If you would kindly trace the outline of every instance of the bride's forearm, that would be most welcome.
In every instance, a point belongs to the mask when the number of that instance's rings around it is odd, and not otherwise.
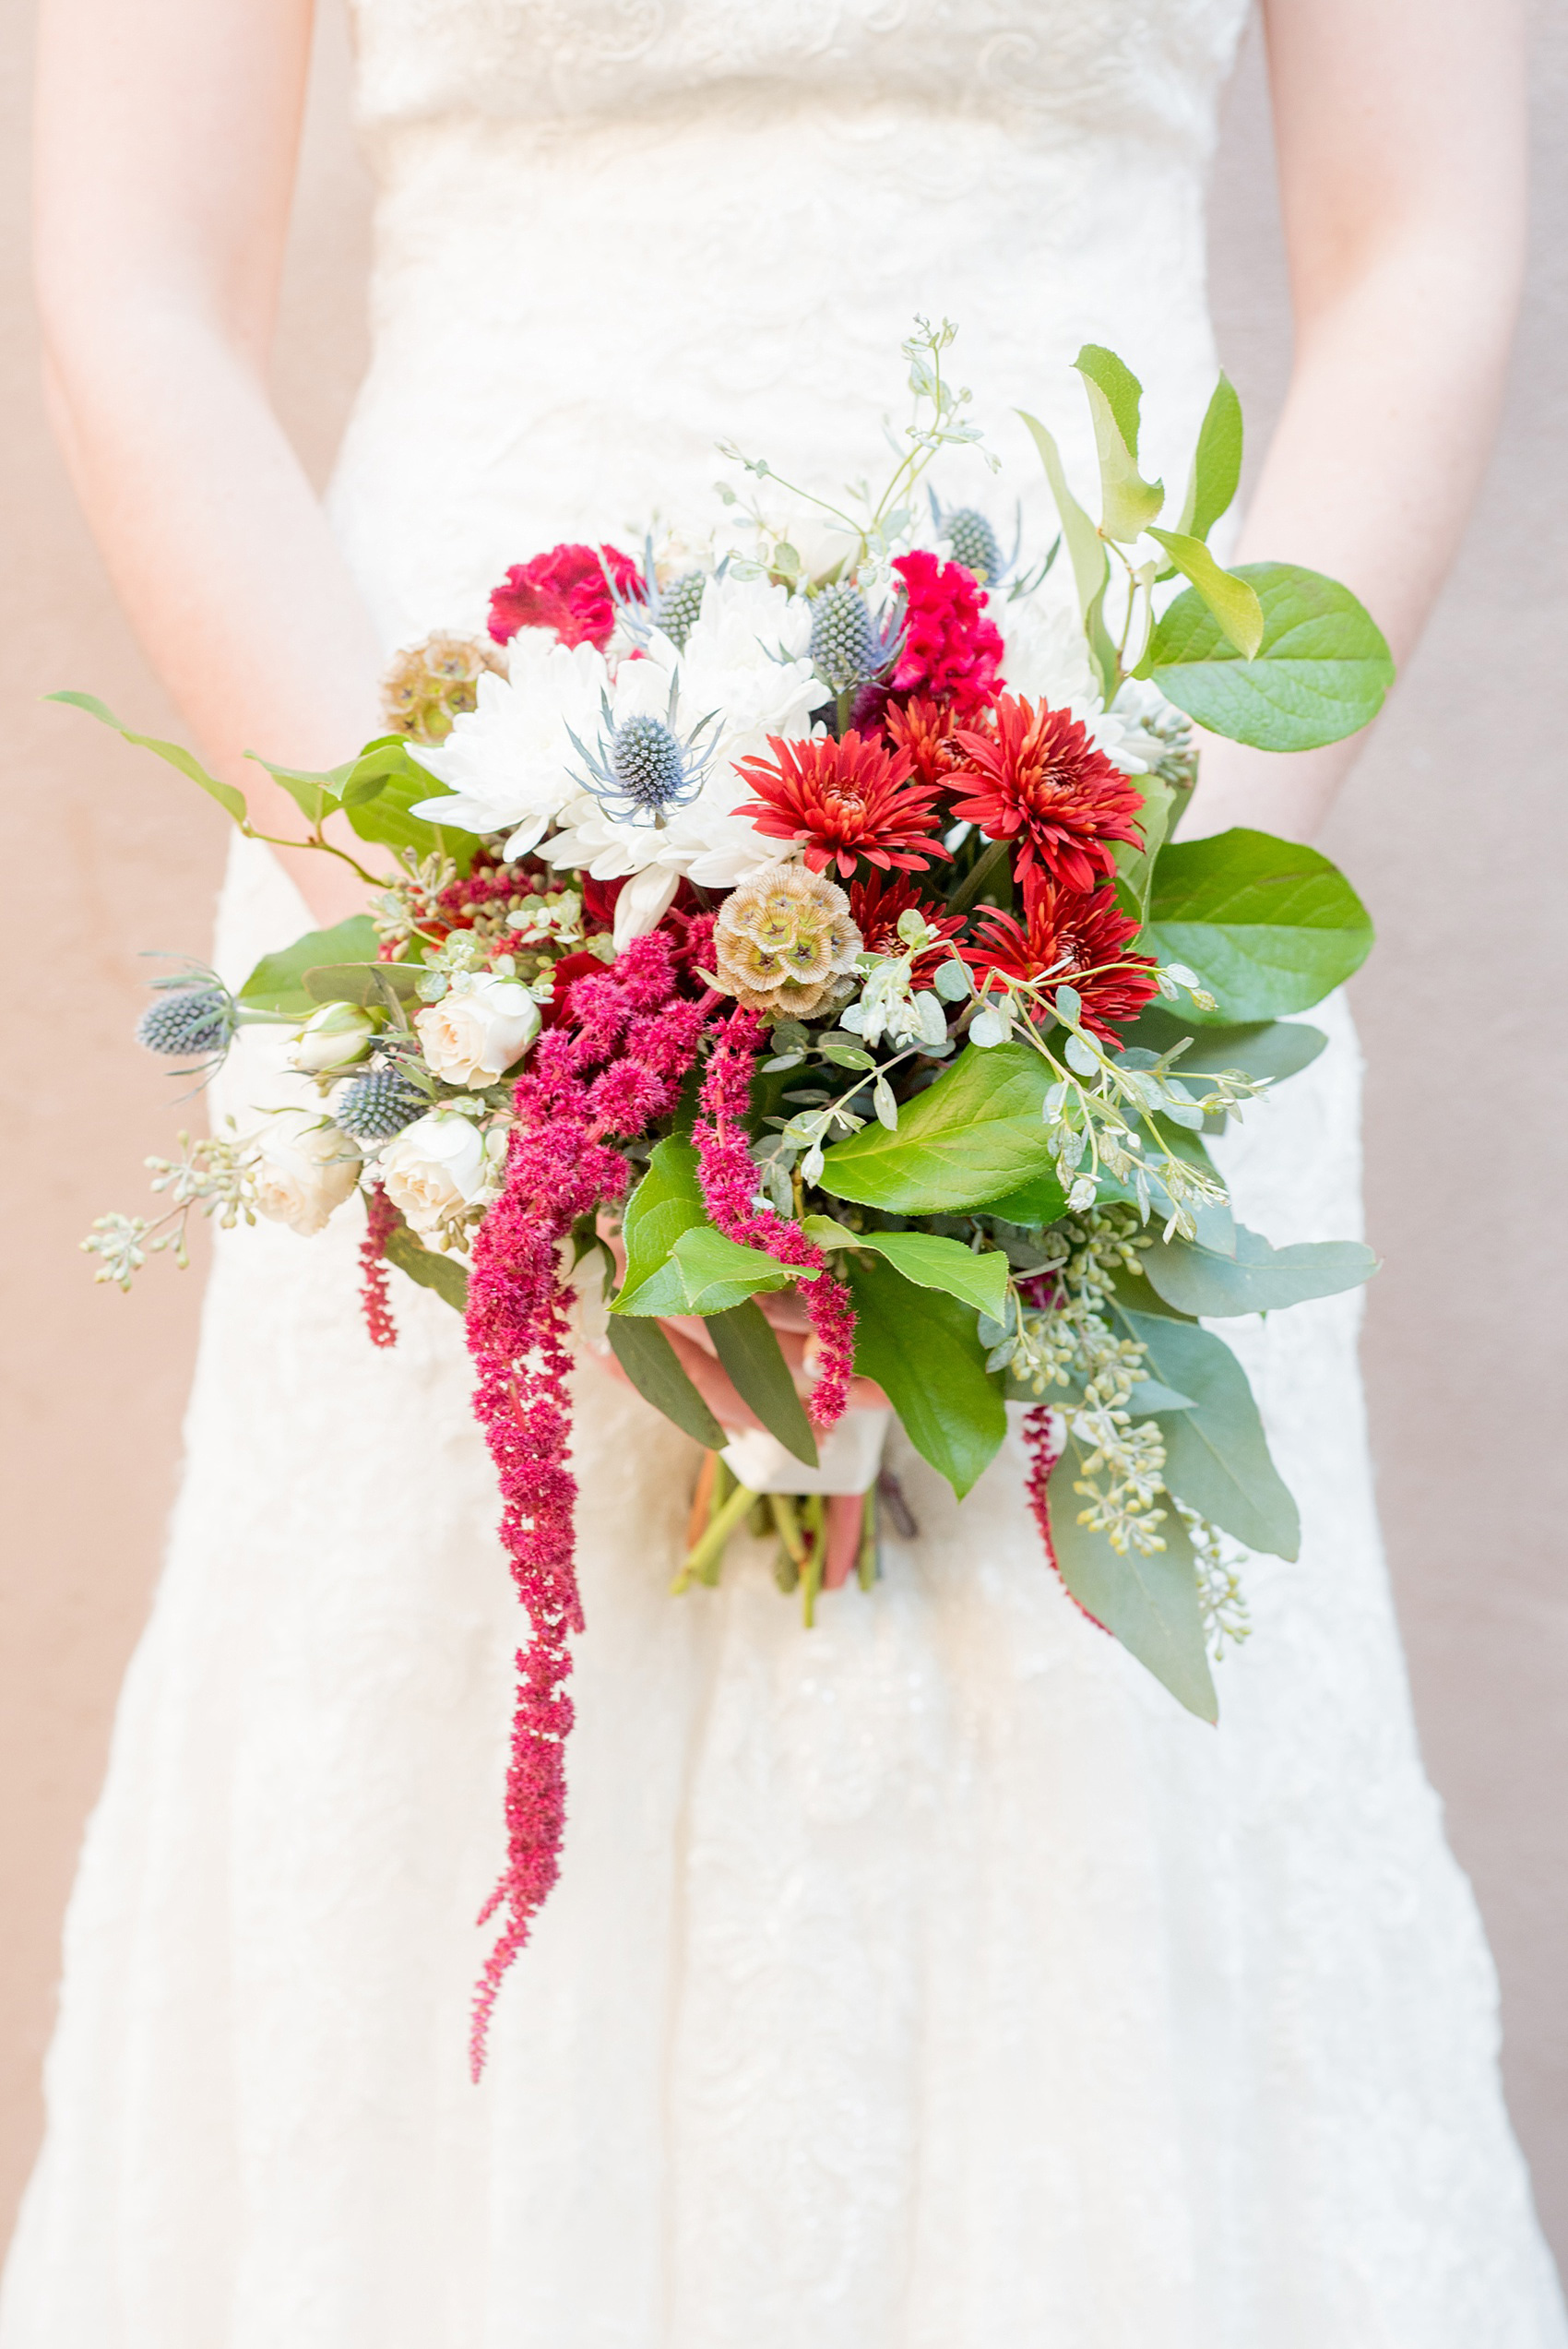
[[[1522,267],[1525,139],[1519,32],[1507,6],[1480,8],[1477,0],[1270,0],[1266,10],[1297,347],[1290,388],[1232,559],[1295,561],[1346,581],[1368,606],[1401,663],[1413,649],[1456,548],[1484,467],[1500,402]],[[1306,839],[1319,828],[1363,740],[1280,757],[1205,736],[1200,787],[1187,827],[1194,833],[1241,822]]]

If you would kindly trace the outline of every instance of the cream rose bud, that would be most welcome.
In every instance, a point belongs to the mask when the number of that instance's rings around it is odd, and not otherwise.
[[[374,1014],[353,1004],[335,1002],[323,1005],[305,1023],[298,1034],[291,1056],[291,1066],[304,1074],[318,1076],[345,1069],[367,1055],[380,1023]]]
[[[410,1123],[382,1152],[379,1162],[387,1196],[414,1231],[423,1239],[440,1239],[445,1225],[468,1207],[493,1194],[505,1146],[504,1133],[488,1136],[469,1118],[456,1111],[435,1110]]]
[[[540,1031],[541,1017],[539,1006],[522,983],[489,972],[458,980],[443,1000],[418,1012],[415,1020],[426,1065],[433,1074],[462,1088],[481,1087],[496,1082],[517,1061]]]
[[[279,1121],[265,1137],[255,1176],[255,1203],[260,1213],[306,1237],[318,1233],[355,1188],[363,1162],[353,1141],[334,1126],[304,1125],[291,1128]]]

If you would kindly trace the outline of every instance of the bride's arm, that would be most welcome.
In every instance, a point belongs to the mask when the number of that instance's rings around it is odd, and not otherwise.
[[[310,768],[339,762],[377,729],[377,651],[369,621],[305,475],[269,404],[267,372],[292,186],[310,44],[312,0],[44,0],[41,17],[37,163],[38,270],[52,410],[73,478],[118,590],[147,649],[210,762],[246,790],[262,829],[298,835],[298,812],[244,751]],[[332,858],[303,853],[289,859],[317,916],[334,920],[363,901],[362,886]]]
[[[1346,580],[1380,622],[1398,661],[1412,650],[1454,553],[1485,463],[1501,395],[1522,268],[1526,148],[1523,30],[1515,0],[1264,0],[1295,335],[1294,364],[1288,399],[1234,559],[1291,559]],[[1242,822],[1307,839],[1323,820],[1360,745],[1280,757],[1206,739],[1193,833]]]

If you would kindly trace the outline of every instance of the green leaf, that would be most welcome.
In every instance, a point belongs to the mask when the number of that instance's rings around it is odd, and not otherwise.
[[[1044,425],[1027,411],[1017,411],[1037,446],[1060,517],[1073,572],[1090,655],[1108,701],[1117,682],[1117,656],[1102,616],[1110,558],[1099,531],[1070,491],[1055,439]]]
[[[1313,849],[1240,828],[1225,833],[1168,846],[1158,860],[1149,906],[1149,945],[1161,961],[1187,964],[1218,1002],[1213,1015],[1182,1008],[1194,1026],[1249,1022],[1307,1009],[1359,969],[1373,943],[1373,926],[1354,890],[1332,864]]]
[[[1221,373],[1203,421],[1187,493],[1178,528],[1183,533],[1206,542],[1215,522],[1229,508],[1240,483],[1243,448],[1242,411],[1238,396],[1226,376]]]
[[[1114,850],[1119,883],[1126,900],[1125,909],[1142,924],[1146,921],[1149,896],[1156,862],[1169,834],[1177,794],[1175,789],[1150,773],[1133,780],[1144,804],[1137,826],[1144,839],[1140,848],[1124,841],[1117,843]]]
[[[1137,469],[1137,452],[1141,385],[1117,355],[1102,346],[1084,345],[1074,364],[1085,380],[1099,460],[1102,509],[1100,528],[1104,535],[1120,542],[1134,542],[1160,511],[1164,501],[1163,483],[1144,482]]]
[[[642,1319],[611,1320],[608,1330],[610,1343],[622,1367],[643,1398],[707,1449],[720,1450],[727,1440],[726,1434],[683,1368],[672,1344],[657,1321]]]
[[[1104,1534],[1077,1524],[1081,1497],[1075,1493],[1071,1449],[1051,1478],[1047,1490],[1052,1544],[1061,1578],[1081,1606],[1110,1632],[1188,1710],[1211,1724],[1218,1719],[1218,1706],[1206,1655],[1194,1560],[1184,1524],[1171,1508],[1160,1528],[1167,1548],[1151,1556],[1118,1556]]]
[[[459,1312],[466,1311],[468,1294],[468,1272],[454,1258],[425,1249],[406,1225],[398,1224],[388,1235],[384,1251],[386,1259],[418,1284],[431,1289]]]
[[[244,794],[234,787],[209,775],[194,755],[182,745],[137,733],[125,725],[95,696],[66,689],[44,698],[79,708],[122,735],[129,744],[148,749],[180,771],[215,800],[242,829],[247,824],[247,808]]]
[[[424,973],[420,964],[376,962],[331,964],[308,968],[303,974],[303,991],[315,1002],[347,1002],[372,1008],[386,1007],[390,998],[408,1004],[416,1001],[419,983]]]
[[[1303,1022],[1269,1020],[1226,1026],[1197,1025],[1169,1007],[1150,1004],[1137,1020],[1119,1031],[1123,1047],[1143,1047],[1162,1055],[1184,1037],[1192,1039],[1190,1047],[1171,1067],[1173,1081],[1193,1080],[1193,1090],[1206,1091],[1203,1079],[1234,1069],[1252,1078],[1281,1082],[1313,1064],[1328,1041],[1323,1031]]]
[[[754,1294],[785,1289],[797,1278],[816,1278],[818,1274],[797,1275],[766,1252],[737,1244],[706,1222],[684,1231],[674,1246],[673,1259],[684,1285],[690,1311],[705,1317],[721,1313],[742,1303]]]
[[[1257,655],[1264,637],[1264,614],[1255,590],[1243,578],[1221,567],[1199,538],[1150,527],[1148,534],[1164,546],[1176,568],[1189,579],[1229,642],[1249,662]]]
[[[238,1000],[255,1008],[308,1017],[320,999],[305,987],[306,974],[329,966],[374,964],[379,941],[369,915],[355,915],[326,930],[310,932],[287,948],[261,959],[239,991]]]
[[[682,1139],[664,1139],[652,1151],[647,1171],[627,1202],[623,1220],[623,1241],[626,1257],[626,1274],[611,1309],[614,1315],[641,1310],[633,1304],[642,1288],[671,1263],[676,1243],[685,1232],[707,1222],[695,1147]],[[683,1302],[649,1308],[678,1313],[690,1309]],[[684,1299],[683,1283],[677,1282],[675,1294]]]
[[[1160,1241],[1139,1254],[1143,1270],[1157,1294],[1182,1313],[1198,1318],[1230,1318],[1286,1308],[1311,1299],[1339,1294],[1366,1282],[1379,1268],[1379,1260],[1369,1247],[1355,1242],[1307,1243],[1275,1250],[1264,1237],[1238,1224],[1234,1258],[1179,1240]]]
[[[720,1363],[740,1396],[786,1449],[810,1468],[818,1466],[817,1449],[811,1426],[776,1335],[758,1306],[747,1301],[710,1318],[707,1324]]]
[[[342,779],[348,770],[324,771],[298,770],[275,764],[255,752],[246,752],[245,757],[261,766],[295,803],[310,826],[318,828],[327,817],[337,809]]]
[[[819,1186],[832,1195],[902,1214],[959,1212],[1017,1190],[1051,1168],[1040,1109],[1052,1075],[1042,1056],[1024,1044],[1004,1043],[984,1051],[970,1046],[929,1089],[902,1109],[897,1132],[873,1123],[827,1150]]]
[[[1244,662],[1199,593],[1190,588],[1175,600],[1158,620],[1139,674],[1150,675],[1170,699],[1213,733],[1267,750],[1286,753],[1316,747],[1351,735],[1376,716],[1394,680],[1394,664],[1381,632],[1350,590],[1313,571],[1284,564],[1253,564],[1229,574],[1253,587],[1263,613],[1263,635],[1255,658]]]
[[[471,833],[410,815],[411,805],[447,794],[450,788],[416,762],[403,737],[390,736],[370,743],[349,771],[343,785],[343,804],[350,824],[360,839],[410,853],[419,859],[438,853],[452,858],[459,876],[468,873],[480,844]]]
[[[846,1266],[857,1314],[855,1369],[882,1386],[916,1449],[950,1483],[960,1500],[971,1488],[1005,1437],[1006,1420],[1000,1379],[986,1371],[972,1309],[941,1292],[917,1286],[887,1263],[852,1256]]]
[[[1190,1410],[1157,1414],[1167,1449],[1166,1485],[1182,1500],[1252,1550],[1294,1559],[1300,1548],[1300,1522],[1296,1506],[1273,1462],[1255,1402],[1241,1363],[1220,1339],[1193,1324],[1117,1306],[1128,1331],[1147,1346],[1149,1366],[1161,1382],[1194,1399]]]
[[[866,1231],[856,1234],[828,1217],[808,1217],[802,1225],[807,1236],[822,1247],[856,1247],[880,1255],[915,1285],[942,1291],[998,1320],[1004,1311],[1009,1268],[1006,1258],[999,1251],[977,1254],[955,1239],[919,1232]]]
[[[1016,1190],[985,1204],[984,1214],[1018,1226],[1046,1225],[1057,1221],[1066,1213],[1066,1194],[1054,1172],[1049,1169]]]

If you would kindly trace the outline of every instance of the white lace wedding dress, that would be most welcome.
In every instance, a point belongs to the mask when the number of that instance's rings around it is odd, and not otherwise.
[[[1495,1985],[1476,1913],[1421,1771],[1373,1514],[1350,1297],[1228,1332],[1244,1353],[1307,1529],[1300,1564],[1252,1564],[1253,1640],[1221,1667],[1218,1732],[1193,1721],[1063,1597],[1023,1505],[1016,1438],[962,1510],[917,1461],[904,1468],[921,1536],[889,1545],[883,1583],[836,1596],[808,1636],[756,1553],[713,1592],[668,1596],[695,1461],[682,1438],[588,1362],[577,1392],[585,1609],[564,1878],[505,1989],[482,2086],[464,2059],[479,1907],[497,1874],[515,1610],[456,1317],[400,1286],[397,1353],[373,1352],[355,1314],[354,1235],[260,1229],[219,1246],[167,1574],[129,1681],[69,1920],[46,2150],[27,2202],[0,2319],[5,2349],[1563,2349],[1568,2332],[1499,2093]],[[1093,480],[1072,355],[1086,338],[1111,343],[1146,382],[1148,454],[1174,480],[1216,371],[1204,291],[1203,183],[1240,0],[362,0],[360,109],[380,185],[373,364],[332,495],[338,526],[390,649],[437,625],[476,625],[503,567],[559,538],[636,531],[649,509],[705,516],[721,435],[828,487],[877,460],[876,415],[901,397],[897,346],[917,310],[962,321],[956,358],[1037,523],[1045,520],[1013,407],[1044,411]],[[1250,1124],[1229,1158],[1246,1219],[1283,1242],[1358,1229],[1357,1052],[1343,1008],[1327,1007],[1332,1050]],[[265,851],[241,852],[224,903],[220,956],[234,974],[306,919]],[[252,1097],[275,1100],[278,1078],[251,1058]]]

